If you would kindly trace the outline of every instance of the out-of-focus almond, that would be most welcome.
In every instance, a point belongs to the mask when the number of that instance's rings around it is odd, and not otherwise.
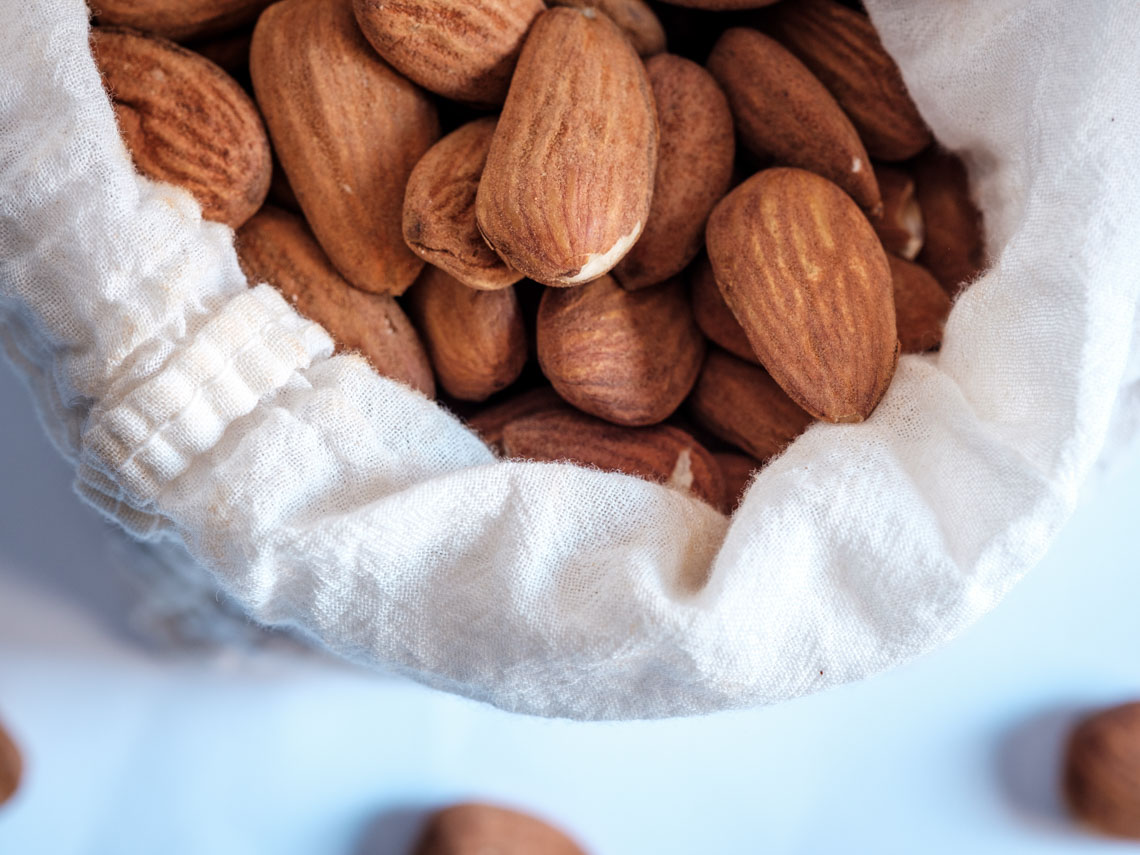
[[[1081,721],[1069,735],[1065,753],[1062,781],[1062,790],[1067,806],[1078,820],[1100,833],[1140,841],[1140,713],[1140,700],[1101,711]]]
[[[950,298],[932,275],[919,265],[894,256],[888,256],[892,276],[897,332],[902,353],[920,353],[937,347],[941,344],[943,328],[952,306]]]
[[[4,728],[0,725],[0,805],[4,804],[13,796],[19,787],[23,769],[23,763],[20,753],[12,739]]]
[[[577,8],[595,8],[610,17],[623,31],[639,55],[647,57],[666,51],[666,33],[661,23],[650,7],[642,0],[550,0],[550,6],[567,6]]]
[[[746,334],[727,305],[716,282],[712,268],[706,256],[702,256],[692,266],[690,276],[690,297],[696,322],[701,330],[708,339],[736,356],[755,364],[759,363]]]
[[[203,38],[227,33],[255,20],[260,12],[274,0],[100,0],[94,5],[97,23],[122,26],[178,41],[194,38]]]
[[[681,272],[701,249],[706,221],[714,205],[728,190],[732,176],[735,148],[732,118],[725,95],[709,72],[692,61],[668,53],[648,59],[646,66],[655,99],[659,126],[659,151],[652,203],[646,226],[639,240],[613,270],[613,274],[627,290],[653,285]]]
[[[730,452],[712,453],[721,471],[725,487],[725,499],[722,509],[726,514],[732,514],[743,499],[744,495],[754,476],[760,467],[760,463],[748,455]]]
[[[541,300],[537,325],[537,354],[542,371],[562,397],[583,411],[622,425],[647,425],[663,421],[680,405],[694,384],[704,352],[704,340],[695,323],[681,283],[675,279],[655,287],[631,292],[622,289],[611,277],[607,276],[576,289],[548,289]]]
[[[432,397],[435,391],[432,369],[416,330],[394,299],[385,295],[368,294],[352,287],[333,267],[305,224],[299,217],[279,209],[266,206],[236,233],[236,246],[241,266],[251,283],[268,282],[293,303],[299,313],[325,327],[340,350],[361,352],[379,373],[400,381]]]
[[[430,818],[416,847],[413,855],[586,855],[564,832],[532,816],[515,811],[486,804],[469,803],[451,806],[436,813]]]
[[[931,149],[916,160],[914,166],[916,192],[925,225],[925,242],[916,260],[929,270],[952,297],[966,285],[981,275],[985,266],[985,252],[982,215],[972,201],[966,169],[961,160],[949,152]]]
[[[565,411],[571,408],[550,386],[540,386],[512,396],[503,401],[486,407],[467,420],[469,426],[476,431],[486,443],[498,452],[502,451],[502,434],[505,426],[511,422],[536,413],[554,410]]]
[[[915,194],[914,181],[908,174],[898,169],[884,166],[877,166],[874,171],[880,188],[883,204],[883,212],[881,216],[871,221],[886,251],[909,261],[913,261],[921,250],[925,233],[922,212]]]
[[[642,61],[610,18],[591,9],[552,8],[538,17],[524,46],[492,142],[477,194],[477,223],[486,240],[511,267],[547,285],[575,285],[597,279],[617,264],[638,239],[649,215],[657,157],[657,127],[652,94]]]

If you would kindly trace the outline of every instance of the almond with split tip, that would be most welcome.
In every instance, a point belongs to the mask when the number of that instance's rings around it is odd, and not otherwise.
[[[607,276],[576,289],[548,289],[541,300],[537,322],[537,356],[543,373],[562,397],[583,411],[622,425],[647,425],[663,421],[681,404],[695,381],[704,353],[704,340],[696,326],[681,283],[675,279],[655,287],[631,292],[622,289],[611,277]]]
[[[627,290],[654,285],[681,272],[702,248],[705,224],[714,205],[728,190],[732,176],[735,148],[732,118],[726,97],[715,80],[704,68],[689,60],[668,53],[653,57],[645,64],[655,99],[659,126],[659,146],[653,198],[647,223],[639,240],[614,269],[613,274]]]
[[[805,169],[829,179],[848,193],[860,206],[872,213],[878,212],[881,201],[869,157],[852,123],[820,81],[789,51],[774,40],[751,28],[732,28],[721,35],[707,61],[707,66],[726,92],[739,133],[744,144],[757,155],[773,157],[778,163]]]
[[[816,417],[833,422],[858,422],[868,417],[883,396],[894,373],[898,352],[890,270],[885,253],[870,223],[849,196],[832,183],[803,169],[777,168],[758,173],[725,197],[710,217],[706,239],[716,281],[762,365],[797,404]]]
[[[565,6],[577,8],[595,8],[610,17],[623,31],[639,55],[647,57],[666,51],[666,33],[661,23],[650,7],[642,0],[550,0],[550,6]]]
[[[138,170],[149,178],[174,184],[188,190],[201,205],[203,218],[238,227],[256,212],[268,192],[272,165],[269,141],[256,106],[235,81],[214,63],[167,40],[119,28],[95,28],[90,33],[95,60],[112,100],[121,135]]]
[[[93,4],[97,21],[101,25],[118,25],[178,41],[224,34],[255,21],[259,13],[274,0],[99,0]]]
[[[435,394],[432,368],[415,328],[392,297],[366,293],[352,287],[333,267],[301,218],[282,210],[266,206],[236,233],[235,242],[240,264],[251,284],[267,282],[281,292],[302,315],[322,325],[329,332],[340,351],[356,351],[365,357],[380,374],[400,381],[431,397]]]
[[[965,166],[959,158],[948,152],[932,148],[916,160],[913,166],[916,192],[925,227],[925,240],[917,261],[930,271],[952,297],[964,286],[980,276],[985,267],[985,251],[982,227],[982,215],[972,200]]]
[[[941,344],[943,328],[952,307],[950,298],[934,277],[920,265],[889,255],[888,260],[891,269],[898,339],[903,353],[920,353],[937,347]]]
[[[724,503],[722,507],[723,512],[730,515],[738,508],[760,465],[758,461],[747,455],[730,452],[719,452],[712,454],[721,472],[724,483]]]
[[[526,331],[514,290],[480,291],[469,288],[438,268],[428,266],[420,278],[406,295],[405,304],[423,337],[440,384],[447,393],[460,400],[481,401],[512,383],[523,369],[527,356]]]
[[[348,0],[283,0],[266,9],[255,28],[250,59],[252,82],[278,157],[313,232],[334,265],[354,286],[375,293],[401,294],[418,276],[424,262],[403,242],[402,213],[405,185],[414,165],[439,136],[438,120],[432,99],[381,60],[358,31]]]
[[[486,407],[467,420],[470,427],[490,446],[498,452],[502,452],[502,434],[506,425],[516,420],[532,414],[554,410],[559,411],[567,411],[571,407],[549,386],[541,386],[512,396],[505,400]]]
[[[0,806],[9,800],[19,788],[23,770],[23,763],[20,753],[12,739],[4,728],[0,725]]]
[[[714,507],[722,507],[724,491],[722,476],[711,454],[684,430],[670,426],[632,427],[615,425],[572,410],[561,412],[550,411],[527,416],[509,423],[503,430],[503,450],[508,457],[542,461],[567,461],[608,471],[620,472],[686,490]]]
[[[774,11],[775,30],[781,40],[824,84],[850,118],[870,155],[880,160],[895,161],[911,158],[930,144],[932,136],[908,93],[898,68],[882,45],[868,16],[831,0],[798,0],[779,4]]]
[[[549,285],[576,285],[601,277],[620,261],[639,237],[649,214],[657,156],[657,128],[653,99],[643,63],[613,21],[591,9],[552,8],[538,17],[524,46],[493,139],[477,193],[476,208],[478,227],[489,244],[509,265],[526,276]]]
[[[746,334],[728,307],[716,283],[712,268],[706,256],[702,256],[692,267],[690,275],[690,297],[695,320],[701,330],[709,340],[738,357],[755,364],[759,363]]]
[[[891,167],[877,166],[874,171],[880,188],[883,205],[882,215],[871,221],[886,251],[909,261],[913,261],[921,250],[925,234],[922,213],[916,196],[914,181],[907,173]]]
[[[437,142],[416,164],[407,183],[403,211],[403,234],[408,246],[424,260],[444,270],[469,287],[484,290],[507,288],[523,276],[507,266],[482,238],[475,220],[475,197],[496,123],[495,118],[487,117],[467,123]]]

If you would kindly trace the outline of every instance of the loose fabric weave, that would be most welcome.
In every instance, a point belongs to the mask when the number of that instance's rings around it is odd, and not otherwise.
[[[29,381],[55,444],[76,463],[80,495],[140,538],[180,540],[257,621],[300,629],[346,657],[399,670],[427,684],[527,713],[588,719],[672,716],[775,702],[869,675],[937,646],[988,611],[1049,547],[1098,457],[1133,434],[1140,412],[1137,306],[1140,281],[1140,18],[1134,0],[866,0],[871,14],[936,137],[965,156],[985,218],[993,269],[957,301],[938,355],[903,357],[887,397],[864,425],[815,426],[759,475],[731,521],[679,492],[626,477],[561,465],[498,461],[458,420],[415,392],[375,375],[358,356],[333,356],[330,338],[265,285],[247,288],[226,227],[204,221],[187,193],[135,176],[87,47],[87,12],[80,0],[6,0],[0,37],[0,312],[4,350]]]

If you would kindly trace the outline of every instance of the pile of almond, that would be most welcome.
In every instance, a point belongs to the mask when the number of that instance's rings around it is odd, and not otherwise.
[[[899,354],[937,348],[954,293],[979,274],[984,259],[980,225],[960,161],[938,150],[866,15],[834,0],[675,0],[673,5],[624,0],[507,0],[102,0],[93,32],[93,49],[135,166],[147,176],[185,186],[201,203],[204,216],[235,227],[238,254],[251,282],[268,281],[329,331],[341,349],[362,353],[379,372],[439,397],[507,457],[572,461],[673,484],[729,512],[754,471],[814,421],[855,422],[868,418],[890,385]]]

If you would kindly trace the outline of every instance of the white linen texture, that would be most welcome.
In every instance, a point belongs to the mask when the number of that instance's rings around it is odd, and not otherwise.
[[[874,674],[942,644],[986,613],[1043,554],[1067,518],[1096,462],[1134,436],[1140,415],[1137,306],[1140,287],[1140,15],[1134,0],[867,0],[868,9],[938,140],[964,156],[985,222],[992,268],[956,301],[939,354],[903,357],[886,398],[863,425],[816,425],[759,474],[731,520],[669,487],[567,465],[500,461],[454,417],[407,387],[377,376],[359,356],[332,354],[331,339],[264,284],[249,288],[237,264],[229,228],[204,221],[189,194],[135,174],[88,49],[88,12],[80,0],[6,0],[0,36],[0,326],[4,350],[29,383],[53,442],[76,464],[79,494],[139,538],[178,541],[260,623],[297,629],[344,656],[516,712],[581,719],[634,719],[696,714],[776,702]]]

